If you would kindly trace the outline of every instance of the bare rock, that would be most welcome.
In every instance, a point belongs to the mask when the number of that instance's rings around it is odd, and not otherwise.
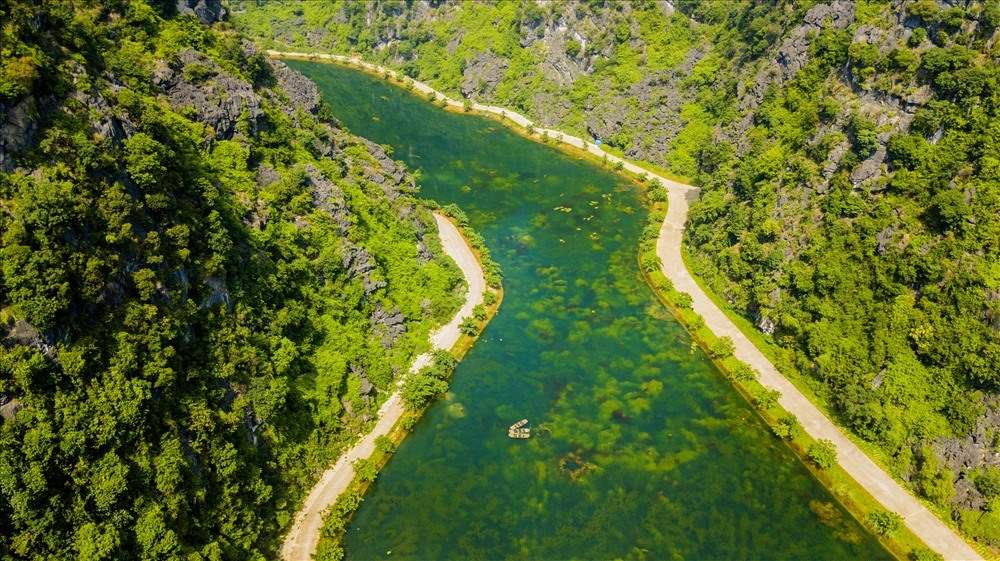
[[[5,395],[3,396],[5,400],[0,406],[0,417],[6,420],[12,420],[15,416],[23,407],[21,403],[18,399],[9,398]]]
[[[346,235],[351,225],[351,213],[347,207],[343,191],[332,182],[318,169],[310,164],[305,166],[306,180],[311,190],[314,206],[328,213],[337,224],[341,234]]]
[[[179,14],[184,15],[194,15],[203,23],[209,25],[216,22],[224,20],[228,17],[228,12],[222,4],[221,0],[177,0],[176,7]]]
[[[193,109],[197,120],[212,127],[217,139],[232,139],[236,134],[240,118],[246,117],[251,135],[256,135],[260,128],[263,117],[260,98],[250,84],[225,72],[210,58],[196,51],[188,50],[180,53],[178,64],[159,69],[154,75],[154,83],[163,90],[172,106],[177,109]]]
[[[348,278],[352,279],[361,277],[365,294],[366,296],[371,294],[380,288],[384,288],[388,284],[383,280],[378,278],[373,274],[377,272],[377,264],[372,256],[366,249],[353,245],[349,245],[342,259],[342,264],[347,271]]]
[[[398,308],[395,309],[391,312],[386,312],[380,304],[378,304],[369,319],[374,332],[381,335],[381,343],[384,348],[391,348],[397,339],[405,334],[407,329],[405,323],[405,318]]]
[[[859,164],[855,170],[851,174],[850,178],[854,186],[857,187],[863,183],[880,175],[882,165],[885,160],[886,154],[886,148],[881,144],[873,155]]]
[[[14,154],[33,144],[38,128],[37,120],[35,118],[38,108],[38,104],[35,98],[29,95],[14,103],[6,103],[0,102],[0,172],[9,172],[14,170]]]
[[[463,73],[463,77],[460,86],[461,93],[467,98],[487,98],[492,97],[498,84],[502,79],[509,65],[509,61],[489,51],[480,53],[468,63]]]
[[[266,187],[280,181],[281,177],[274,168],[266,164],[261,164],[256,171],[256,178],[257,184],[261,187]]]
[[[54,358],[56,351],[53,339],[44,336],[32,325],[28,322],[22,319],[17,319],[8,323],[6,327],[6,335],[3,339],[4,344],[8,346],[21,345],[29,347],[39,352],[49,358]]]
[[[283,62],[275,60],[270,60],[272,73],[278,85],[288,97],[293,107],[314,115],[318,112],[321,98],[317,86],[313,82],[300,73],[290,68]],[[286,110],[286,114],[292,112]]]
[[[208,277],[205,282],[209,289],[209,295],[202,301],[201,308],[205,309],[214,307],[221,304],[230,307],[231,303],[230,294],[225,280],[217,277]]]

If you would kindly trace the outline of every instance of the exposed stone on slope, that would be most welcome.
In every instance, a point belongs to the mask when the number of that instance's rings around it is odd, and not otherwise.
[[[399,337],[403,336],[406,332],[405,318],[398,308],[394,308],[392,312],[386,312],[380,304],[377,304],[369,319],[375,334],[380,336],[381,343],[384,348],[390,348]]]
[[[189,108],[194,111],[198,120],[212,127],[217,139],[229,139],[235,137],[240,119],[245,119],[251,135],[257,135],[263,115],[260,98],[250,84],[225,72],[212,60],[199,52],[188,50],[179,53],[177,66],[159,67],[154,75],[154,83],[163,89],[173,107],[179,110]]]
[[[270,59],[272,73],[278,85],[286,94],[294,107],[315,115],[320,107],[320,95],[316,84],[300,73],[290,68],[283,62]],[[290,108],[282,107],[287,113],[291,113]]]
[[[469,62],[464,70],[460,88],[463,95],[470,98],[488,98],[493,95],[497,86],[503,77],[509,65],[509,61],[489,51],[481,52]]]
[[[362,278],[365,295],[369,295],[379,289],[388,285],[384,280],[377,278],[372,274],[377,272],[377,264],[371,254],[364,248],[351,244],[349,244],[346,249],[341,263],[346,270],[349,279]]]
[[[14,154],[33,144],[34,137],[38,129],[38,125],[35,116],[38,109],[38,104],[35,98],[29,95],[14,103],[8,103],[0,102],[0,172],[11,172],[14,168]]]
[[[305,165],[306,180],[311,191],[314,206],[328,213],[337,224],[341,234],[346,236],[351,224],[351,213],[347,207],[343,191],[332,182],[319,170],[311,165]]]
[[[49,358],[53,358],[56,353],[54,342],[51,338],[46,338],[32,325],[26,321],[21,319],[9,321],[6,327],[6,334],[3,339],[3,343],[8,346],[19,345],[27,346],[34,349]]]
[[[222,4],[221,0],[177,0],[176,5],[178,13],[185,15],[195,15],[202,23],[211,24],[226,19],[229,13]]]

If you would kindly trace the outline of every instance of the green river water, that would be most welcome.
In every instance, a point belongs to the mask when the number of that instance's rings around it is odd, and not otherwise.
[[[647,217],[638,188],[599,167],[522,138],[490,120],[445,112],[400,89],[353,70],[326,64],[295,62],[289,64],[314,80],[336,115],[350,131],[394,148],[394,157],[422,172],[422,196],[462,207],[504,270],[505,300],[499,314],[458,367],[448,396],[433,405],[381,474],[344,537],[348,559],[440,560],[561,559],[886,559],[890,556],[809,474],[782,442],[775,438],[657,300],[641,278],[636,261],[638,239]],[[536,436],[526,442],[507,439],[506,427],[526,416]]]

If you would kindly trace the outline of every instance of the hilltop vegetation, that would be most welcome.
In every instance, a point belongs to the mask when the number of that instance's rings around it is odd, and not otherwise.
[[[801,376],[846,427],[878,449],[893,472],[982,542],[1000,546],[1000,515],[992,475],[998,470],[1000,365],[1000,50],[1000,4],[996,0],[953,2],[925,0],[752,3],[722,2],[524,2],[494,3],[243,3],[235,22],[268,46],[339,53],[355,52],[454,94],[511,107],[547,126],[601,138],[608,147],[690,178],[702,187],[701,200],[693,206],[686,241],[692,266],[728,304],[781,346],[783,371]]]
[[[416,200],[416,180],[382,148],[343,131],[310,82],[280,63],[271,62],[222,19],[226,11],[216,2],[75,1],[39,3],[17,0],[0,5],[0,237],[0,557],[7,559],[274,560],[280,535],[317,473],[368,424],[397,376],[426,347],[429,330],[452,316],[464,290],[460,272],[440,248],[429,211]]]

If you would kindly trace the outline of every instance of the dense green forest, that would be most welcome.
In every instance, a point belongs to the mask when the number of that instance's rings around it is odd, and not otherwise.
[[[270,61],[225,21],[225,7],[211,1],[75,0],[38,2],[17,0],[0,3],[0,412],[0,558],[91,561],[131,559],[242,560],[276,558],[279,537],[315,477],[371,420],[395,378],[427,344],[429,331],[452,316],[465,290],[460,271],[441,249],[429,211],[415,199],[416,181],[385,149],[342,131],[313,84],[283,64]]]
[[[694,181],[703,191],[693,208],[686,240],[691,267],[734,309],[780,346],[784,371],[802,378],[852,433],[871,444],[893,473],[982,542],[1000,546],[1000,344],[1000,3],[996,0],[940,1],[936,0],[761,2],[556,1],[542,4],[527,0],[519,2],[234,3],[234,22],[268,47],[362,55],[459,96],[510,106],[547,126],[602,139],[605,145]]]

